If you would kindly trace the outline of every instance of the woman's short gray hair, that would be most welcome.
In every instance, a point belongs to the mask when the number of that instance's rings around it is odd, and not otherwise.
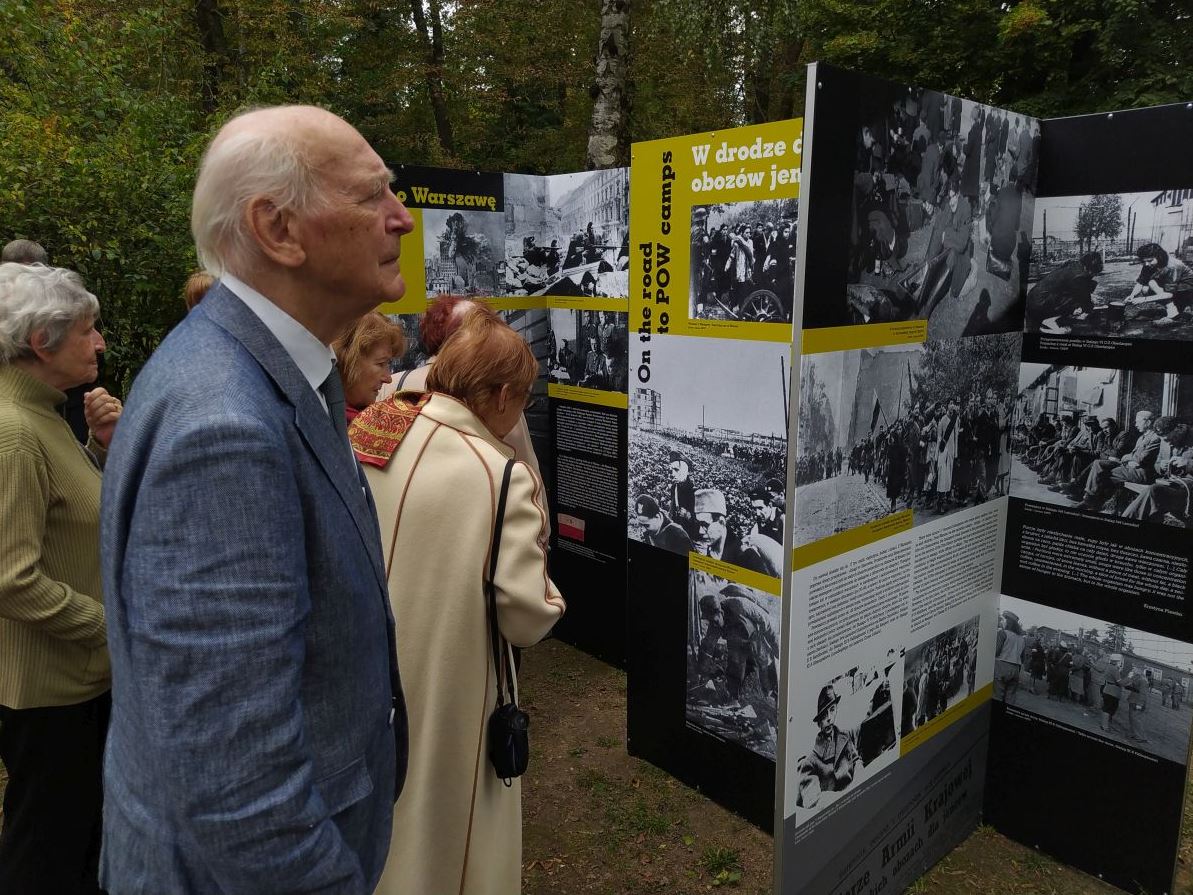
[[[35,332],[44,332],[46,339],[43,348],[52,352],[58,348],[74,326],[84,320],[93,321],[99,316],[99,303],[95,296],[86,289],[80,276],[71,270],[36,264],[0,263],[0,365],[7,365],[18,359],[36,356],[31,342]]]
[[[200,265],[217,277],[227,272],[242,275],[252,268],[258,252],[255,242],[246,225],[245,212],[250,202],[257,196],[267,196],[277,208],[301,213],[316,210],[327,203],[302,135],[294,129],[263,126],[254,128],[240,128],[225,136],[218,134],[203,155],[193,195],[191,225]],[[262,110],[249,110],[236,118]],[[277,107],[278,111],[286,111],[289,107]]]

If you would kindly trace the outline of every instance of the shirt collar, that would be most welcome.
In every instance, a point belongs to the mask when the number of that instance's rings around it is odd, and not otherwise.
[[[336,359],[333,350],[323,343],[301,324],[265,296],[231,274],[225,273],[220,278],[221,282],[254,313],[277,339],[322,401],[320,388],[335,365]]]

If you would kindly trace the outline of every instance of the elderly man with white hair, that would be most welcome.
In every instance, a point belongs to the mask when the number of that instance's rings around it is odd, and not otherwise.
[[[67,389],[94,382],[104,341],[95,328],[100,305],[74,272],[38,264],[0,263],[0,521],[0,758],[9,772],[0,835],[0,892],[96,893],[102,796],[101,761],[110,705],[110,680],[98,553],[101,461],[120,412],[120,403],[101,388],[85,393],[84,408],[92,432],[87,449],[80,446],[59,412]]]
[[[108,460],[103,496],[103,578],[112,665],[113,711],[105,765],[105,810],[101,881],[110,893],[372,893],[388,853],[394,801],[405,777],[406,723],[375,505],[347,440],[343,389],[329,345],[363,314],[405,292],[399,269],[400,237],[412,229],[413,219],[390,189],[392,174],[360,134],[337,116],[314,107],[289,106],[250,111],[231,120],[216,135],[203,156],[193,198],[192,227],[200,260],[219,280],[154,354],[135,382]]]

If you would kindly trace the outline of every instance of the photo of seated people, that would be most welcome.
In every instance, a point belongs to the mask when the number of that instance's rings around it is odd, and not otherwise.
[[[1037,203],[1026,303],[1026,331],[1048,335],[1101,336],[1177,340],[1193,340],[1193,202],[1193,188],[1139,193],[1047,198]]]
[[[1193,375],[1024,363],[1015,413],[1011,492],[1013,496],[1151,523],[1188,526],[1193,498]],[[1166,406],[1176,413],[1160,413]]]
[[[1015,331],[1021,327],[1021,277],[1026,276],[1039,152],[1039,128],[1036,120],[933,91],[890,86],[864,95],[857,124],[851,213],[850,256],[846,299],[849,321],[859,324],[928,319],[930,337],[945,338]]]

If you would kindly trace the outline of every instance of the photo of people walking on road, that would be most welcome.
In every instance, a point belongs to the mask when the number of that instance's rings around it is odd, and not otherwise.
[[[1193,375],[1045,364],[1022,364],[1015,409],[1011,492],[1013,496],[1136,521],[1185,526],[1189,524],[1193,491]]]
[[[686,716],[688,723],[739,744],[773,761],[777,740],[777,708],[781,607],[777,596],[692,569],[689,575],[689,607]]]
[[[1036,119],[933,91],[881,84],[861,94],[856,127],[851,213],[850,256],[845,300],[852,323],[877,323],[926,318],[930,337],[947,338],[1013,331],[1021,329],[1021,287],[1027,271],[1039,155],[1039,125]]]
[[[1190,681],[1193,676],[1193,644],[1003,595],[995,657],[994,698],[1015,709],[1039,715],[1088,734],[1131,747],[1182,765],[1186,764],[1193,713],[1189,700]]]
[[[1020,338],[1016,333],[992,336],[891,346],[803,356],[800,386],[795,545],[807,544],[900,511],[912,510],[917,524],[1009,493],[1011,412],[1019,365]]]
[[[791,323],[792,318],[798,222],[798,198],[693,206],[691,214],[689,313],[691,319],[741,320],[753,322]]]
[[[1052,197],[1036,202],[1026,306],[1026,331],[1050,335],[1179,340],[1193,340],[1193,189],[1171,189],[1137,193]]]

